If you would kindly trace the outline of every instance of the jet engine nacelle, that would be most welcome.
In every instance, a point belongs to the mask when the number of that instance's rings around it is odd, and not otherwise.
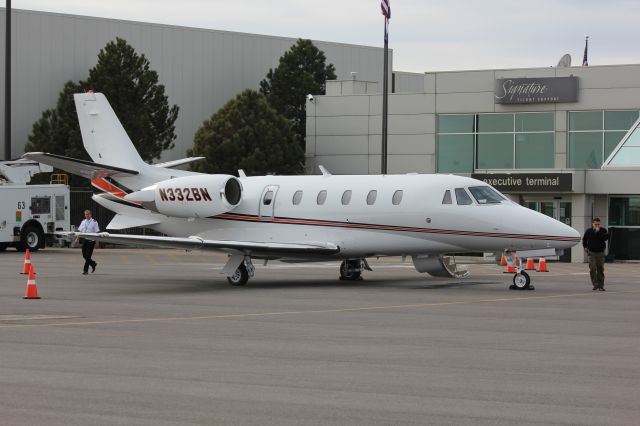
[[[126,200],[140,202],[144,208],[172,217],[197,218],[209,217],[228,212],[234,209],[240,202],[242,198],[242,185],[236,177],[229,175],[195,175],[166,180],[125,196]]]

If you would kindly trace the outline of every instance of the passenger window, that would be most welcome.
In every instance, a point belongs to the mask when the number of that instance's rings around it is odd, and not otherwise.
[[[273,199],[273,195],[274,195],[273,191],[267,191],[264,196],[263,200],[263,204],[265,205],[269,205],[272,203]]]
[[[294,193],[292,201],[293,205],[299,205],[302,199],[303,192],[300,190],[299,190]]]
[[[367,199],[366,198],[367,205],[372,205],[375,203],[377,196],[377,190],[372,190],[368,192]]]
[[[341,200],[342,205],[348,205],[350,202],[352,194],[352,191],[350,190],[346,190],[343,194]]]
[[[446,190],[442,202],[442,204],[452,204],[452,198],[450,190]]]
[[[319,192],[317,198],[317,203],[318,205],[322,205],[325,203],[327,195],[327,191],[325,190],[323,190]]]
[[[396,190],[393,195],[392,198],[392,204],[394,205],[398,205],[401,203],[403,195],[403,190]]]
[[[459,205],[468,205],[473,204],[471,198],[463,188],[456,188],[455,191],[458,206]]]

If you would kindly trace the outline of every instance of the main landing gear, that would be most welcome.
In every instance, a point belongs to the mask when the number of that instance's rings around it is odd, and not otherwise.
[[[350,259],[342,261],[339,271],[340,273],[339,280],[358,281],[363,279],[361,275],[363,270],[371,270],[371,269],[365,259]]]
[[[509,290],[534,290],[535,288],[531,283],[531,279],[528,273],[524,269],[524,259],[518,259],[515,252],[505,252],[504,255],[508,265],[514,268],[515,272],[513,278],[513,282],[511,286],[509,286]]]
[[[230,284],[236,286],[242,286],[246,284],[250,278],[254,276],[255,269],[253,265],[249,256],[244,256],[240,263],[232,274],[227,275],[227,279]],[[232,256],[227,265],[234,263],[234,257]]]

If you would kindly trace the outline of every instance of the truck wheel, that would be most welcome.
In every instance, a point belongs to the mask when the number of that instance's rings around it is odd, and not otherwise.
[[[0,252],[3,251],[4,251],[8,248],[10,244],[8,243],[0,243]]]
[[[18,251],[24,251],[28,248],[30,251],[34,252],[38,250],[43,240],[44,236],[41,230],[34,226],[26,226],[21,233],[21,238],[18,247]]]

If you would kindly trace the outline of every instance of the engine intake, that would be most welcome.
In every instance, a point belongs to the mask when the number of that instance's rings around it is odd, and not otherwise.
[[[209,217],[228,212],[232,210],[242,201],[242,185],[236,177],[229,175],[195,175],[166,180],[128,195],[124,198],[130,201],[140,202],[144,208],[169,216],[175,217],[196,218]]]

